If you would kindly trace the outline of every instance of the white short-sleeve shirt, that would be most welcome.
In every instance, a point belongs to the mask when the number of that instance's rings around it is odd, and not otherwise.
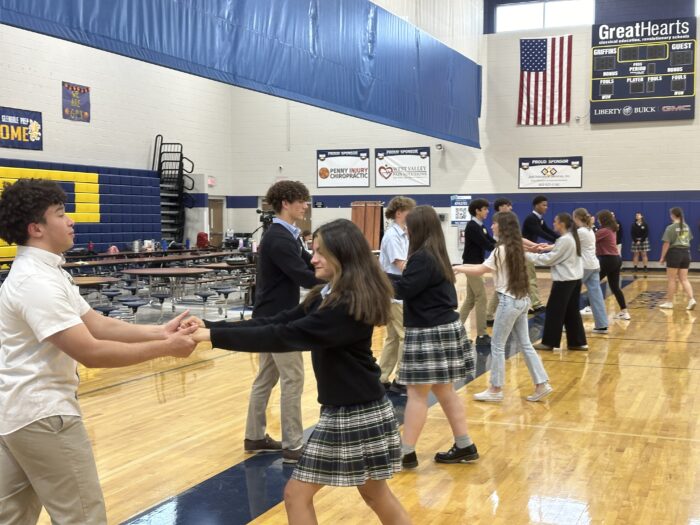
[[[60,267],[64,261],[61,256],[34,247],[20,246],[8,276],[0,289],[0,435],[7,435],[43,418],[59,415],[81,415],[77,397],[78,378],[76,361],[45,339],[54,334],[82,323],[81,317],[91,309],[80,295],[69,274]]]
[[[505,258],[505,249],[503,245],[498,245],[495,250],[492,251],[489,257],[482,263],[487,267],[492,270],[492,274],[495,290],[499,293],[513,297],[515,296],[508,290],[509,280],[509,276]]]
[[[402,269],[394,264],[394,260],[407,260],[408,255],[409,243],[408,235],[398,224],[394,223],[391,227],[387,229],[382,240],[380,248],[380,256],[379,261],[383,271],[390,274],[398,275],[402,275]]]

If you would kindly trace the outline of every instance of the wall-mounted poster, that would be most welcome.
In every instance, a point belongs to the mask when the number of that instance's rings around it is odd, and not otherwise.
[[[39,150],[43,150],[43,137],[42,114],[38,112],[6,107],[0,107],[0,147]]]
[[[592,25],[592,63],[590,117],[592,123],[646,121],[694,118],[696,25],[696,17],[661,20],[648,20],[624,23]]]
[[[341,150],[317,150],[317,188],[343,187],[369,187],[369,149],[343,149]]]
[[[83,122],[90,122],[90,87],[78,85],[63,81],[62,84],[62,114],[64,119]]]
[[[583,161],[581,156],[568,157],[526,158],[519,158],[519,189],[534,188],[582,188],[582,180]]]
[[[375,149],[375,187],[430,186],[430,147],[418,147],[414,148]]]
[[[450,200],[451,200],[450,217],[451,226],[464,226],[470,219],[468,208],[471,200],[471,196],[463,195],[451,195]]]

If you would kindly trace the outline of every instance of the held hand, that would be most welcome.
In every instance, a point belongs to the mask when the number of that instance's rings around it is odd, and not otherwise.
[[[189,314],[189,309],[171,320],[163,326],[164,334],[166,338],[170,335],[178,331],[184,318]]]
[[[192,335],[193,340],[198,343],[201,342],[210,342],[211,337],[209,329],[198,328]]]
[[[195,327],[189,327],[191,328],[182,329],[170,335],[167,340],[168,348],[168,355],[181,358],[189,357],[194,350],[197,344],[197,342],[193,339],[192,334],[196,329]]]
[[[204,328],[205,325],[203,320],[195,316],[191,316],[180,323],[180,330],[191,326],[195,326],[199,328]]]

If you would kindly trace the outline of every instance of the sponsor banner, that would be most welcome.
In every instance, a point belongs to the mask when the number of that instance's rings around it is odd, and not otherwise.
[[[582,188],[582,180],[583,160],[581,156],[568,157],[528,158],[519,158],[519,189],[534,188]]]
[[[417,147],[413,148],[375,149],[375,187],[381,187],[430,186],[430,147]]]
[[[62,84],[62,114],[64,119],[83,122],[90,122],[90,87],[78,85],[63,81]]]
[[[362,149],[344,150],[317,150],[317,188],[344,187],[369,187],[370,183],[369,172],[369,149]]]
[[[450,210],[450,221],[452,226],[465,226],[470,219],[468,208],[472,196],[462,195],[451,195],[450,198],[451,205]]]
[[[0,107],[0,147],[39,150],[43,150],[43,136],[42,115],[40,112],[4,107]]]
[[[694,119],[695,76],[696,19],[692,17],[663,20],[648,20],[625,23],[607,24],[597,24],[592,27],[592,62],[590,118],[592,123],[650,121],[659,120]]]

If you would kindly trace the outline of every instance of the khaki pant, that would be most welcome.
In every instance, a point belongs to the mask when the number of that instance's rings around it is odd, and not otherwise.
[[[81,418],[77,416],[53,416],[36,421],[11,434],[0,436],[0,523],[4,525],[35,525],[43,505],[46,509],[54,525],[107,525],[104,502],[90,442]]]
[[[481,336],[486,334],[487,325],[486,320],[486,312],[487,302],[486,291],[483,277],[479,276],[474,276],[466,275],[467,285],[467,295],[465,300],[462,304],[459,311],[460,316],[460,320],[463,324],[467,319],[472,309],[475,309],[476,315],[476,322],[477,336]]]
[[[526,264],[527,272],[529,284],[529,289],[528,293],[531,303],[531,308],[536,308],[542,306],[541,300],[539,296],[538,289],[536,271],[534,263],[527,259]]]
[[[498,292],[494,290],[493,294],[489,300],[487,308],[487,321],[493,321],[499,303],[499,299]]]
[[[381,369],[381,382],[385,383],[389,382],[389,377],[396,368],[397,374],[399,370],[404,348],[403,303],[392,303],[391,308],[391,317],[386,326],[386,335],[382,351],[380,356],[379,365]]]
[[[301,398],[304,382],[304,364],[301,352],[287,352],[283,353],[259,353],[259,370],[252,386],[248,410],[245,439],[257,440],[264,439],[266,431],[266,411],[272,389],[280,380],[281,398],[280,403],[282,438],[282,446],[286,449],[297,449],[303,445],[303,429],[301,411]]]

